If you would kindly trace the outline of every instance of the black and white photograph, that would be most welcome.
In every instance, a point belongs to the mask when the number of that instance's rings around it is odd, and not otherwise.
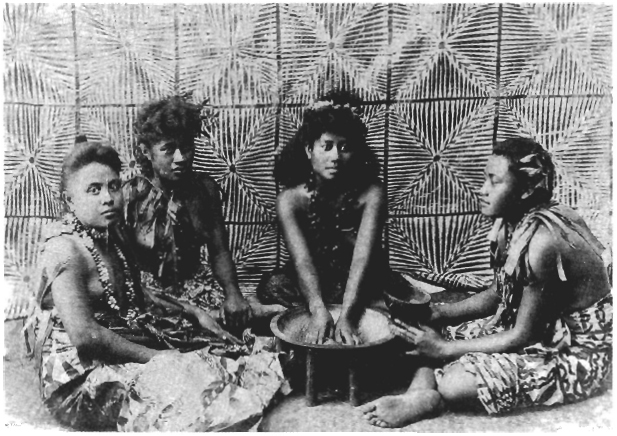
[[[613,432],[613,209],[613,7],[611,2],[202,2],[3,3],[3,67],[4,281],[3,428],[11,434],[37,432],[225,432],[608,433]]]

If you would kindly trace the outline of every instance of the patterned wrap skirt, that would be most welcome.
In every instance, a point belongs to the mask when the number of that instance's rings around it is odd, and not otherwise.
[[[612,340],[613,310],[612,295],[609,294],[588,308],[565,315],[557,321],[550,346],[541,342],[525,348],[519,353],[498,353],[490,354],[477,352],[467,353],[459,359],[435,371],[438,385],[449,366],[460,364],[476,378],[478,398],[489,414],[500,414],[519,408],[571,403],[585,399],[601,391],[611,373],[612,361]],[[471,339],[498,332],[493,329],[487,329],[488,319],[469,321],[458,326],[444,328],[444,334],[447,340],[458,340]]]
[[[72,345],[56,314],[45,311],[47,322],[46,331],[37,330],[36,335],[45,334],[40,354],[36,356],[42,397],[45,405],[60,423],[79,430],[162,431],[244,431],[256,424],[277,392],[285,390],[287,386],[272,340],[261,337],[250,338],[252,345],[250,354],[232,358],[209,353],[207,347],[201,350],[157,355],[147,363],[108,364],[101,362],[86,362],[79,358],[76,347]]]

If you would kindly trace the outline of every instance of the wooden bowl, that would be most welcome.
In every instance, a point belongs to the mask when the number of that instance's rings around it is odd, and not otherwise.
[[[408,324],[415,324],[428,321],[430,314],[430,304],[431,298],[430,294],[414,286],[406,280],[400,279],[405,282],[398,283],[398,286],[394,286],[384,292],[384,299],[392,317],[396,318]]]
[[[388,315],[383,310],[376,308],[366,308],[364,313],[360,319],[358,326],[358,332],[361,339],[362,343],[358,345],[347,345],[334,342],[322,344],[313,344],[305,342],[303,337],[304,329],[308,324],[310,317],[309,312],[303,307],[289,309],[282,313],[276,315],[272,320],[270,326],[274,335],[287,343],[304,348],[310,348],[336,350],[364,349],[385,343],[393,338],[393,334],[390,332]],[[327,305],[335,323],[340,315],[342,305]]]

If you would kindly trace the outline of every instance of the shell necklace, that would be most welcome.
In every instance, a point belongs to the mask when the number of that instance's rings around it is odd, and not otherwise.
[[[104,238],[108,238],[108,233],[99,231],[84,225],[72,214],[67,215],[67,224],[73,227],[73,233],[78,235],[88,251],[93,257],[104,293],[105,301],[108,307],[115,312],[123,319],[127,321],[133,321],[139,314],[136,302],[136,296],[135,285],[131,271],[126,258],[119,245],[110,238],[109,240],[121,262],[128,304],[126,311],[122,310],[111,287],[109,272],[107,267],[103,261],[98,249],[94,246],[94,240],[100,240]]]

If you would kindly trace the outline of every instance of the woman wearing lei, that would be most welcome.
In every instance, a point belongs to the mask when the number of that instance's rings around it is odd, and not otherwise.
[[[481,212],[496,221],[490,234],[492,263],[495,273],[494,281],[488,289],[460,302],[432,306],[431,326],[414,327],[395,321],[392,331],[415,346],[410,353],[426,357],[421,361],[429,366],[417,368],[407,393],[384,397],[360,406],[370,424],[382,427],[401,427],[440,412],[444,406],[480,407],[492,415],[532,406],[548,406],[573,402],[587,398],[603,389],[612,365],[612,298],[607,271],[602,256],[603,248],[580,217],[570,208],[552,201],[554,166],[550,156],[537,142],[524,138],[513,138],[496,144],[485,168],[485,181],[480,192]]]
[[[385,197],[383,186],[378,177],[379,165],[375,155],[366,142],[367,129],[359,114],[360,100],[351,94],[334,90],[304,111],[302,124],[292,140],[282,151],[275,165],[275,179],[286,188],[278,195],[277,212],[291,260],[281,269],[265,275],[257,289],[257,295],[262,303],[281,304],[287,307],[305,304],[311,316],[305,339],[308,343],[322,343],[333,340],[347,345],[360,344],[357,328],[358,319],[369,304],[380,301],[384,286],[404,286],[404,280],[391,272],[381,245],[381,237],[385,216]],[[340,316],[335,326],[327,304],[342,304]]]
[[[60,189],[66,214],[48,233],[39,263],[40,271],[36,295],[37,307],[29,322],[27,332],[35,359],[44,404],[62,424],[81,430],[206,430],[247,428],[254,424],[283,381],[277,354],[266,350],[266,344],[253,337],[242,343],[223,330],[213,318],[197,306],[162,295],[145,296],[142,292],[137,269],[125,243],[122,228],[123,199],[119,174],[122,162],[114,148],[96,143],[81,142],[66,156],[62,168]]]

